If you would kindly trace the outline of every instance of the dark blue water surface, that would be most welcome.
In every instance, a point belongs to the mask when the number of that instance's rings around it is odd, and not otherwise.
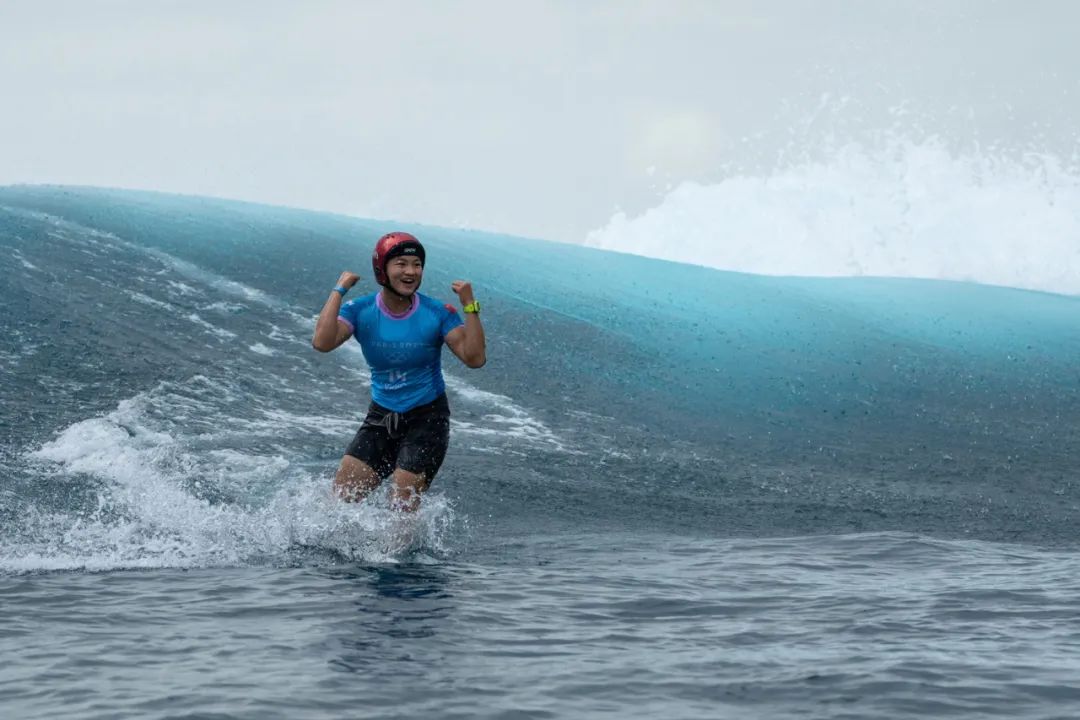
[[[398,517],[378,495],[359,507],[334,501],[328,482],[369,400],[367,370],[357,347],[320,355],[309,347],[314,318],[344,268],[368,275],[370,246],[390,226],[372,221],[199,198],[91,189],[0,187],[0,630],[0,716],[25,718],[308,717],[1072,717],[1080,715],[1080,585],[1076,555],[1080,496],[1080,299],[967,284],[910,280],[771,278],[736,274],[577,247],[471,232],[412,227],[429,249],[423,292],[451,301],[450,280],[471,279],[483,304],[490,362],[477,372],[444,355],[454,416],[449,459],[417,517]]]

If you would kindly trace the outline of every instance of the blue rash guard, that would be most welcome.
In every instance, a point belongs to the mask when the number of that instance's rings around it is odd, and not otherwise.
[[[391,411],[401,413],[434,400],[446,391],[441,368],[441,350],[447,334],[464,323],[454,307],[417,293],[413,295],[413,307],[403,315],[395,316],[385,307],[380,292],[347,301],[341,308],[338,317],[351,328],[354,337],[360,344],[371,371],[372,400]]]

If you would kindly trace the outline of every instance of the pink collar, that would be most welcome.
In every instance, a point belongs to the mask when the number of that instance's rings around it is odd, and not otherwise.
[[[383,314],[389,318],[395,320],[402,320],[411,316],[417,309],[419,305],[419,298],[417,293],[413,293],[411,306],[408,310],[401,314],[395,314],[388,308],[384,302],[382,292],[378,292],[376,302],[378,307]]]

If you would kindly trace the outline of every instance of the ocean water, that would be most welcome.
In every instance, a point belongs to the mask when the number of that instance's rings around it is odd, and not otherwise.
[[[0,187],[0,299],[0,715],[13,718],[660,717],[740,718],[1075,717],[1080,714],[1080,577],[1076,550],[1080,500],[1080,300],[1032,264],[1021,289],[921,278],[761,276],[706,268],[700,253],[663,259],[458,230],[413,227],[429,249],[423,292],[449,300],[451,279],[470,278],[484,304],[490,363],[476,372],[445,358],[453,420],[449,459],[416,517],[398,517],[379,496],[357,507],[336,502],[328,490],[333,471],[369,400],[368,378],[358,347],[321,355],[309,348],[314,318],[341,269],[365,272],[372,240],[390,227],[374,221],[199,198],[81,188]]]

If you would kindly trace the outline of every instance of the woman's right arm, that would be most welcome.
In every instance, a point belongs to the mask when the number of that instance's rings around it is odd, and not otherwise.
[[[320,352],[330,352],[344,343],[353,334],[353,330],[343,321],[339,320],[338,316],[343,298],[343,294],[334,289],[330,294],[319,315],[312,341],[313,347]],[[338,281],[338,286],[348,290],[360,279],[356,274],[347,271],[342,273]]]

